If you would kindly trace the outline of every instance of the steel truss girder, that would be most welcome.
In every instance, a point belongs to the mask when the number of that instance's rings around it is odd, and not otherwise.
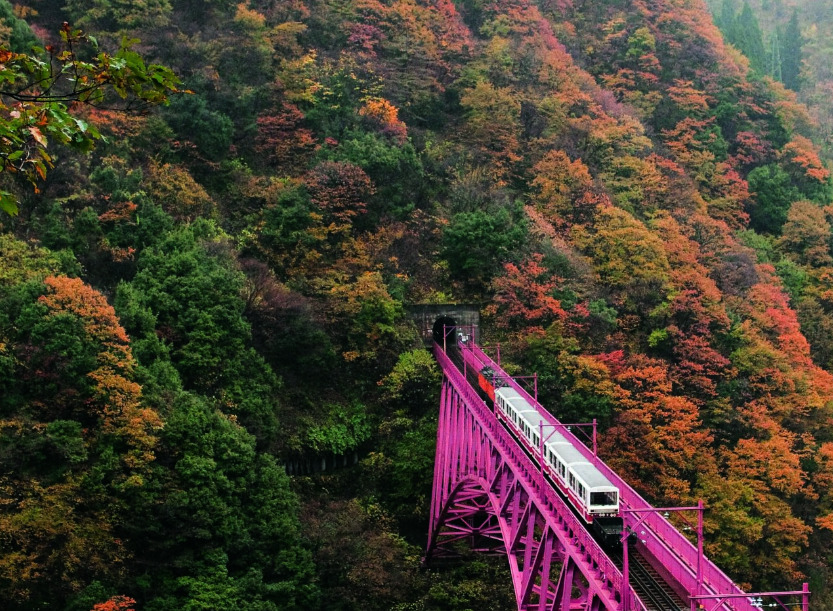
[[[458,555],[462,544],[479,552],[507,555],[519,611],[618,610],[617,596],[621,575],[556,495],[542,489],[532,462],[511,448],[508,437],[480,399],[467,388],[463,380],[455,378],[455,370],[443,367],[447,375],[443,382],[432,500],[429,539],[425,562]]]

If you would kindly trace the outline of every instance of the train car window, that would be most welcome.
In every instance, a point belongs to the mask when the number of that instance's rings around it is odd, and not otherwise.
[[[610,492],[590,492],[590,505],[601,506],[617,506],[617,494],[614,490]]]
[[[575,486],[575,478],[573,474],[571,472],[569,475],[569,486],[572,488],[576,487]]]
[[[578,485],[578,492],[579,496],[583,499],[585,496],[585,491],[584,487],[580,482]]]

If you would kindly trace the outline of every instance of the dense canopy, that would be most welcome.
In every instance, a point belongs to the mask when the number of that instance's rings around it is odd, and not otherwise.
[[[506,559],[477,558],[456,566],[419,568],[427,533],[440,386],[439,373],[407,309],[416,303],[479,304],[482,340],[514,374],[537,374],[540,400],[561,420],[600,422],[600,450],[608,463],[656,505],[706,503],[706,553],[737,582],[754,591],[792,589],[809,580],[815,608],[833,607],[833,243],[831,2],[728,0],[492,0],[0,0],[0,599],[9,611],[36,610],[412,610],[513,609],[515,604]]]

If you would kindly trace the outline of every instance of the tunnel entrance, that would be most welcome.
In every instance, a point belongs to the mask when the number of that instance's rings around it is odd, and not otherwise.
[[[476,304],[413,304],[406,307],[416,326],[428,350],[436,340],[442,343],[443,325],[455,327],[455,336],[461,332],[470,336],[475,342],[479,342],[479,313],[481,306]],[[450,333],[447,339],[451,337]]]
[[[444,339],[449,344],[456,343],[456,338],[457,334],[456,327],[457,323],[454,319],[448,316],[441,316],[434,323],[432,331],[433,338],[436,343],[442,346]]]

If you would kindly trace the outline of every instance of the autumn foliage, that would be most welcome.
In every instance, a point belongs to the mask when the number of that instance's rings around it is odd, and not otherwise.
[[[480,304],[480,338],[514,374],[538,376],[540,399],[555,415],[574,422],[598,421],[603,459],[655,505],[706,503],[706,553],[735,581],[756,590],[792,588],[806,579],[829,607],[833,542],[833,207],[829,62],[775,61],[794,43],[781,36],[792,0],[742,9],[730,0],[711,18],[704,2],[584,0],[431,0],[67,1],[63,10],[38,1],[0,2],[0,35],[7,69],[68,15],[96,28],[102,49],[138,35],[149,60],[171,67],[191,93],[175,96],[166,107],[138,115],[72,107],[41,116],[4,91],[0,120],[12,127],[5,169],[37,177],[38,194],[4,174],[4,202],[20,202],[20,216],[0,216],[0,598],[13,611],[44,607],[97,610],[231,608],[273,611],[497,608],[513,596],[505,562],[419,572],[418,561],[428,519],[439,385],[410,305]],[[824,55],[826,1],[799,10],[793,32],[814,59]],[[773,18],[765,22],[770,62],[748,38],[758,7]],[[799,65],[804,71],[779,79],[775,68]],[[162,70],[162,90],[174,86]]]

